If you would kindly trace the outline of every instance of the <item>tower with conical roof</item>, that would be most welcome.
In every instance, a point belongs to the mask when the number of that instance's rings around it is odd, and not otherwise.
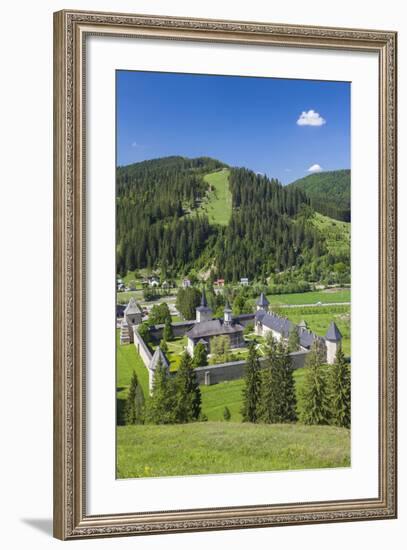
[[[266,297],[264,293],[262,292],[256,302],[256,310],[258,311],[262,310],[267,312],[268,310],[269,302]]]
[[[325,341],[327,353],[327,363],[332,364],[334,363],[337,351],[341,344],[342,339],[342,335],[335,322],[331,321],[325,336]]]
[[[224,311],[224,325],[228,326],[232,324],[232,310],[230,307],[228,300],[226,300]]]
[[[205,289],[203,287],[200,306],[199,305],[196,309],[196,320],[198,323],[210,320],[212,319],[212,311],[210,307],[208,305],[206,297]]]
[[[154,384],[154,380],[155,372],[160,361],[167,371],[168,375],[169,367],[169,363],[165,355],[159,345],[156,349],[148,366],[149,378],[149,388],[150,394],[152,393]]]

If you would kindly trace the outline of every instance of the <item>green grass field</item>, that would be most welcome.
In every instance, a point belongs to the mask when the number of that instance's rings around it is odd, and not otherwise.
[[[267,297],[271,305],[293,305],[316,304],[320,301],[322,304],[341,303],[347,303],[351,301],[351,289],[337,289],[334,288],[330,289],[300,293],[267,295]]]
[[[349,356],[351,353],[351,331],[350,306],[344,305],[343,306],[309,307],[294,307],[280,308],[279,313],[284,316],[289,318],[293,322],[297,324],[302,320],[305,320],[310,330],[321,336],[325,335],[329,325],[332,320],[336,323],[343,337],[342,346],[344,353]]]
[[[312,220],[313,225],[319,230],[326,240],[326,243],[328,251],[337,254],[350,254],[351,223],[336,220],[318,213],[315,214]]]
[[[206,213],[211,224],[227,225],[230,219],[232,211],[232,197],[229,188],[229,180],[228,180],[230,171],[227,169],[221,169],[223,170],[211,173],[204,176],[204,180],[211,186],[211,191],[208,192],[207,196],[200,207],[197,211],[199,213]]]
[[[117,428],[117,474],[118,478],[147,477],[264,471],[287,470],[350,466],[350,430],[328,426],[280,425],[268,425],[231,422],[204,422],[164,426],[156,425],[122,426]]]

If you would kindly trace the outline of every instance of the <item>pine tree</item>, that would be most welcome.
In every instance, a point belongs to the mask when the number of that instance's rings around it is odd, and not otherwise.
[[[175,411],[176,397],[174,384],[172,379],[168,376],[166,367],[160,359],[157,364],[154,375],[153,386],[151,398],[148,403],[147,414],[148,421],[154,424],[171,424],[176,422]]]
[[[296,328],[297,327],[293,327],[289,334],[288,343],[288,348],[289,352],[294,352],[299,351],[300,347],[300,340],[298,332]]]
[[[125,414],[126,424],[142,424],[144,421],[144,397],[143,392],[141,386],[138,381],[135,371],[133,371],[129,389],[128,396],[126,402]]]
[[[205,345],[201,342],[198,342],[194,349],[194,354],[192,363],[194,368],[195,368],[208,365],[207,353]]]
[[[176,378],[176,386],[177,390],[176,399],[176,409],[175,413],[177,422],[184,423],[198,419],[201,411],[201,393],[196,375],[193,368],[191,358],[188,352],[186,350],[182,355]]]
[[[297,415],[296,411],[297,403],[294,377],[293,372],[292,359],[287,345],[280,343],[279,347],[280,355],[281,381],[280,422],[295,422],[297,419]]]
[[[165,322],[165,325],[163,331],[163,339],[168,342],[168,341],[172,341],[174,336],[173,335],[173,331],[172,327],[171,320],[167,318]]]
[[[330,376],[329,376],[331,396],[331,424],[342,427],[350,428],[351,422],[351,382],[350,369],[346,362],[344,354],[340,346],[337,351],[334,364],[330,369]]]
[[[159,346],[162,352],[165,354],[168,352],[168,348],[167,341],[164,339],[163,338],[160,342]]]
[[[305,369],[304,383],[301,389],[301,401],[300,420],[305,424],[313,424],[315,425],[328,424],[330,416],[329,393],[329,389],[327,384],[326,377],[322,365],[322,353],[318,342],[315,341],[307,358]]]
[[[267,367],[262,374],[261,410],[261,420],[266,423],[276,423],[280,422],[281,415],[280,412],[280,398],[282,382],[279,353],[277,347],[277,343],[270,333],[267,339]]]
[[[254,342],[250,345],[248,358],[245,369],[245,386],[243,392],[243,398],[242,417],[244,422],[257,422],[259,418],[260,414],[261,384],[261,377],[259,357]]]

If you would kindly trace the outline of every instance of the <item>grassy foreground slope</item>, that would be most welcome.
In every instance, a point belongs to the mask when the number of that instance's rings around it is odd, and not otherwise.
[[[328,426],[282,425],[268,425],[227,422],[201,422],[187,424],[162,426],[158,425],[124,426],[117,428],[117,474],[118,478],[145,477],[243,472],[334,467],[350,467],[350,430]]]
[[[203,212],[207,215],[211,224],[227,225],[230,219],[232,211],[232,196],[229,187],[229,178],[230,170],[224,168],[224,169],[205,175],[204,179],[211,187],[206,199],[202,204],[198,211]]]

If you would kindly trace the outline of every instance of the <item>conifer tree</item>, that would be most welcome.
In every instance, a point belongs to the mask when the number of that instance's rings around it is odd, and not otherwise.
[[[160,342],[159,346],[162,352],[165,354],[168,352],[168,348],[167,341],[164,339],[163,338]]]
[[[176,386],[177,390],[176,399],[176,411],[175,411],[177,422],[184,423],[198,419],[201,411],[201,393],[196,375],[193,368],[191,358],[188,352],[186,350],[182,355],[176,378]]]
[[[166,342],[174,340],[173,339],[173,331],[172,327],[171,320],[167,318],[165,322],[165,325],[163,331],[163,338]]]
[[[133,371],[130,386],[126,403],[125,416],[126,424],[142,424],[144,421],[144,395],[141,386],[138,381],[135,371]]]
[[[260,414],[261,386],[261,377],[259,357],[254,343],[252,343],[249,348],[249,353],[245,369],[245,386],[243,392],[243,405],[241,413],[244,422],[257,422],[259,418]]]
[[[346,362],[344,354],[340,346],[337,351],[334,363],[330,369],[330,373],[331,411],[331,423],[336,426],[350,428],[351,422],[351,382],[350,369]]]
[[[192,363],[194,368],[195,368],[208,365],[207,353],[205,345],[201,342],[198,342],[194,349],[194,354]]]
[[[281,403],[280,396],[282,383],[279,351],[278,353],[277,343],[270,333],[267,339],[267,367],[262,374],[261,410],[261,420],[266,423],[275,423],[280,422],[281,414],[280,415]]]
[[[288,351],[290,352],[294,352],[299,351],[300,347],[300,340],[298,332],[296,328],[297,327],[293,327],[289,334],[288,343]]]
[[[157,364],[154,375],[152,394],[148,404],[147,415],[148,421],[154,424],[168,424],[175,423],[176,420],[175,411],[176,400],[175,389],[173,381],[167,374],[167,369],[160,358]]]
[[[296,409],[297,405],[296,393],[292,362],[288,346],[283,343],[279,343],[280,365],[281,371],[280,375],[281,383],[281,390],[280,397],[281,395],[280,408],[280,422],[295,422],[297,419]]]
[[[329,391],[324,371],[322,365],[323,356],[320,344],[317,340],[313,345],[306,361],[304,383],[301,389],[301,401],[300,420],[305,424],[313,424],[315,425],[328,424],[330,416]]]

